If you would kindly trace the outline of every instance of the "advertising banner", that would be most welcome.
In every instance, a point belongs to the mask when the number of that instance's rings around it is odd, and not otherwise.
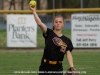
[[[36,23],[33,15],[7,15],[7,47],[37,47],[37,38],[36,40],[37,36],[37,24]]]
[[[79,48],[99,48],[100,46],[100,14],[72,14],[71,19],[71,25],[72,29],[71,27],[72,36],[71,34],[72,40],[74,47]]]

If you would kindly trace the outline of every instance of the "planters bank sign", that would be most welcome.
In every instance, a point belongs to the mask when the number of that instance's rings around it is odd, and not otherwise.
[[[36,37],[37,38],[36,36],[37,32],[37,27],[36,23],[34,19],[34,16],[32,15],[7,15],[7,47],[36,47],[37,45]]]

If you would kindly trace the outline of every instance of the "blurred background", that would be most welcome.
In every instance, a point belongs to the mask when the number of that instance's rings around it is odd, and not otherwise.
[[[41,31],[38,26],[37,33],[37,48],[8,48],[7,45],[7,27],[6,23],[7,21],[6,16],[11,13],[3,13],[4,10],[8,10],[9,11],[14,10],[25,11],[23,10],[29,11],[31,12],[28,5],[30,0],[0,0],[0,75],[37,75],[39,74],[34,74],[30,72],[33,71],[38,71],[38,68],[40,64],[41,59],[43,54],[43,50],[45,43],[44,39]],[[100,0],[36,0],[37,4],[37,10],[41,11],[42,12],[44,10],[49,11],[49,9],[52,10],[57,9],[59,10],[64,8],[65,9],[69,9],[69,12],[59,12],[59,11],[55,13],[56,12],[48,13],[38,13],[39,16],[42,21],[43,22],[45,23],[47,27],[51,28],[52,26],[52,20],[54,16],[58,15],[62,15],[64,18],[66,22],[66,24],[63,31],[64,35],[70,38],[71,40],[71,14],[76,13],[85,13],[83,12],[79,12],[73,11],[75,12],[70,12],[70,8],[71,9],[79,8],[77,9],[91,8],[92,12],[88,12],[86,13],[100,13],[100,9],[96,12],[95,9],[100,8],[100,1]],[[78,49],[76,48],[72,54],[74,58],[74,64],[76,69],[81,72],[81,75],[100,75],[100,55],[100,48],[82,48]],[[70,67],[67,61],[66,60],[66,55],[64,58],[63,64],[64,68],[63,70],[65,71]],[[28,13],[31,14],[32,16],[32,13]]]
[[[65,21],[64,34],[70,38],[71,38],[71,14],[78,13],[85,13],[80,11],[78,12],[77,12],[79,8],[80,9],[89,8],[93,11],[92,12],[84,12],[86,13],[99,13],[99,9],[98,12],[95,11],[96,8],[100,8],[100,0],[36,0],[37,4],[36,8],[41,12],[39,13],[38,14],[43,23],[45,23],[45,24],[48,28],[52,28],[52,20],[54,16],[58,15],[62,15],[64,18],[66,22]],[[9,14],[15,14],[13,13],[7,13],[7,11],[15,10],[18,11],[16,10],[22,11],[26,10],[27,11],[32,13],[30,13],[28,13],[29,14],[31,14],[33,13],[30,10],[29,5],[28,5],[30,0],[0,0],[0,31],[1,29],[0,34],[1,34],[0,37],[1,37],[0,42],[0,48],[7,48],[6,44],[7,42],[6,38],[7,32],[6,34],[7,21],[6,16]],[[36,28],[38,28],[37,33],[38,34],[37,37],[37,44],[38,42],[37,48],[43,48],[44,46],[43,38],[38,38],[43,36],[41,34],[41,31],[39,29],[39,27]],[[50,11],[50,10],[56,10],[54,9],[58,9],[57,12],[51,12]],[[63,12],[60,11],[63,9],[68,9],[67,11]],[[75,10],[73,11],[75,12],[71,12],[69,11],[73,9],[78,9],[77,10],[77,11]],[[44,11],[43,10],[49,11],[50,12],[51,13],[47,13]],[[6,11],[6,13],[1,13],[1,12],[5,11],[4,12]],[[26,14],[27,14],[27,13],[26,12],[23,13]],[[87,11],[89,9],[85,10]],[[21,12],[20,14],[22,14]],[[42,12],[44,13],[41,13]]]
[[[44,10],[55,9],[70,8],[68,9],[73,8],[99,8],[100,6],[100,0],[36,0],[37,4],[37,10]],[[30,10],[28,5],[30,0],[0,0],[0,8],[1,12],[3,10]],[[44,13],[38,14],[41,19],[47,26],[48,27],[52,28],[51,27],[52,18],[56,15],[61,15],[65,18],[67,26],[66,24],[65,27],[66,28],[70,29],[71,28],[70,21],[70,17],[72,13],[62,12],[60,13],[50,13],[50,14],[48,13]],[[0,14],[0,28],[6,28],[6,15],[8,14]]]

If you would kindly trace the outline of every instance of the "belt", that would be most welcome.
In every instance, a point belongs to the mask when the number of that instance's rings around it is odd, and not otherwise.
[[[44,58],[44,62],[47,63],[54,65],[59,64],[63,63],[61,62],[63,61],[53,61],[45,59]]]

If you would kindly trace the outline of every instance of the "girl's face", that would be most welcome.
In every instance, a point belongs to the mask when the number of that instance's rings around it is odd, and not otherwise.
[[[62,29],[64,26],[64,21],[62,17],[57,17],[54,19],[53,26],[55,30],[61,30],[62,30]]]

